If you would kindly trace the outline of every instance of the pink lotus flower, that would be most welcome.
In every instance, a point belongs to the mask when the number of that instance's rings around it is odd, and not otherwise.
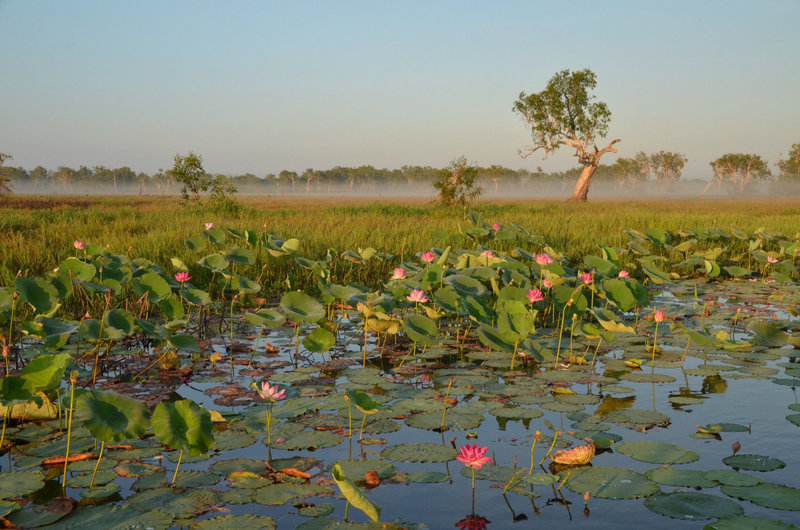
[[[547,254],[543,254],[537,254],[535,257],[535,262],[541,266],[546,266],[552,263],[553,263],[553,259]]]
[[[413,289],[409,295],[407,296],[407,300],[417,303],[424,303],[428,301],[428,300],[423,290],[417,289]]]
[[[554,286],[553,285],[548,279],[544,279],[542,283],[545,288],[549,289]]]
[[[662,322],[664,319],[664,314],[662,310],[659,310],[655,312],[654,317],[654,321],[658,323]]]
[[[492,226],[492,229],[496,231],[500,229],[500,225],[498,223],[494,223]]]
[[[277,385],[270,386],[267,381],[263,381],[261,386],[261,390],[258,391],[259,396],[263,399],[271,403],[277,402],[285,399],[286,395],[286,389],[279,389]]]
[[[490,258],[494,257],[492,250],[484,250],[480,255],[485,257]]]
[[[766,284],[775,283],[776,280],[774,279],[767,279],[763,281]]]
[[[429,264],[433,262],[435,258],[435,256],[432,252],[428,251],[421,254],[421,260],[426,263]]]
[[[460,447],[460,454],[455,458],[463,463],[468,467],[472,467],[474,469],[480,469],[485,464],[491,462],[491,458],[484,456],[489,447],[478,448],[477,444],[473,445],[468,444]]]
[[[182,284],[190,280],[190,277],[188,272],[177,272],[174,277],[176,281],[180,282]]]
[[[212,228],[214,228],[214,223],[212,222],[206,222],[205,225],[205,230],[209,230]]]
[[[485,530],[491,521],[481,516],[477,515],[470,515],[459,521],[453,525],[460,530]]]
[[[530,289],[526,295],[526,297],[531,304],[540,301],[544,300],[542,292],[538,289],[532,288],[534,289]]]
[[[778,261],[778,259],[772,256],[768,256],[767,259],[769,263],[777,263]]]
[[[76,239],[73,243],[73,245],[76,249],[81,250],[85,250],[85,246],[86,246],[84,242],[77,240]]]
[[[620,270],[619,274],[618,272],[618,277],[621,278],[629,278],[630,276],[628,272],[624,270]]]
[[[401,267],[394,269],[393,274],[391,278],[393,280],[405,279],[406,275],[405,274],[405,270]]]
[[[591,285],[593,282],[593,276],[591,273],[585,272],[587,273],[580,273],[579,276],[580,280],[582,281],[584,285]]]

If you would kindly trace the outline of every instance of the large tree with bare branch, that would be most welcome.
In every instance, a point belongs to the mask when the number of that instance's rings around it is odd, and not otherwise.
[[[583,168],[569,201],[586,201],[592,177],[603,155],[609,152],[617,153],[614,145],[621,140],[617,139],[612,141],[602,150],[595,145],[595,138],[606,136],[611,114],[606,104],[602,102],[595,102],[595,97],[589,92],[596,87],[596,76],[590,69],[573,72],[564,70],[551,77],[543,91],[531,94],[520,93],[518,100],[514,103],[513,111],[520,113],[531,128],[533,144],[517,151],[524,158],[541,149],[544,153],[544,158],[561,146],[565,146],[575,149],[574,153]]]

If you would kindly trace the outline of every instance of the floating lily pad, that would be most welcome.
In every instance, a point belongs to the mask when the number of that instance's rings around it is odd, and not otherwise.
[[[67,486],[75,488],[88,488],[92,477],[92,473],[84,473],[72,477],[67,480]],[[118,476],[112,471],[98,471],[95,476],[94,483],[96,485],[103,485],[113,480]]]
[[[646,477],[662,485],[681,487],[702,488],[713,488],[719,484],[712,478],[705,476],[704,472],[697,470],[690,470],[678,469],[670,467],[658,467],[660,468],[651,469],[646,472]]]
[[[620,379],[632,382],[641,383],[669,383],[675,381],[675,377],[666,374],[639,372],[632,372],[621,375]]]
[[[409,482],[416,483],[439,483],[447,481],[448,477],[446,473],[430,471],[419,471],[415,472],[407,473],[406,477]]]
[[[566,483],[567,488],[574,492],[582,494],[588,491],[592,497],[611,499],[630,499],[650,496],[658,492],[660,487],[655,483],[649,480],[643,475],[626,469],[611,467],[592,467],[576,469]]]
[[[165,513],[175,518],[188,517],[206,507],[215,505],[219,502],[218,495],[209,489],[188,489],[179,493],[171,488],[155,488],[139,492],[127,499],[139,508],[145,510],[150,510],[157,507]],[[99,525],[105,528],[106,525]]]
[[[475,479],[492,481],[493,482],[508,482],[514,476],[515,468],[508,466],[499,466],[491,464],[485,464],[479,469],[475,469]],[[472,469],[465,465],[461,470],[461,474],[466,477],[472,477]]]
[[[50,527],[57,529],[73,529],[98,528],[119,530],[131,528],[166,529],[171,526],[172,518],[163,511],[151,510],[144,512],[126,505],[119,506],[107,504],[96,507],[87,507],[76,510]]]
[[[401,443],[385,449],[381,452],[381,456],[387,459],[395,461],[416,462],[446,462],[454,459],[460,453],[452,447],[428,443],[423,443],[405,444]]]
[[[685,450],[675,445],[660,442],[638,441],[626,442],[615,446],[616,451],[628,455],[637,460],[650,463],[659,464],[683,464],[696,461],[699,457],[696,453]]]
[[[221,492],[220,496],[223,503],[235,505],[248,504],[253,502],[253,495],[256,489],[234,489]]]
[[[334,511],[334,506],[329,503],[323,503],[321,504],[306,506],[298,509],[298,514],[304,517],[319,517],[328,515]]]
[[[354,481],[363,480],[368,471],[374,471],[380,479],[385,479],[393,475],[397,472],[396,468],[391,464],[387,462],[379,460],[340,460],[331,465],[339,465],[340,469],[344,472],[347,477]]]
[[[482,414],[465,413],[453,410],[449,410],[446,414],[444,420],[444,426],[445,430],[461,430],[474,429],[478,427],[484,418]],[[439,430],[442,425],[442,413],[438,411],[436,412],[431,412],[415,414],[406,419],[405,423],[409,426],[421,429],[432,430]]]
[[[118,475],[122,477],[140,477],[159,472],[164,472],[165,470],[163,467],[139,462],[129,462],[127,463],[122,463],[113,468]]]
[[[706,479],[712,480],[724,485],[737,486],[753,486],[762,482],[762,480],[751,475],[731,470],[711,470],[702,473]]]
[[[268,517],[250,514],[245,514],[241,515],[225,515],[194,522],[190,527],[191,529],[206,530],[230,530],[253,529],[272,529],[276,527],[275,522],[272,518]]]
[[[751,502],[760,506],[775,509],[796,511],[800,510],[800,489],[795,488],[768,482],[765,482],[754,486],[733,486],[725,485],[721,486],[721,491],[725,494],[732,497]]]
[[[794,525],[775,520],[746,516],[727,516],[716,521],[705,525],[702,530],[782,530],[798,528]]]
[[[266,466],[264,460],[248,459],[232,459],[228,460],[220,460],[216,462],[211,466],[210,470],[216,473],[226,476],[230,473],[238,471],[245,471],[255,473],[264,473],[266,470]]]
[[[24,496],[39,490],[44,484],[44,475],[41,471],[35,470],[4,472],[0,478],[0,499],[5,499]]]
[[[704,402],[703,398],[699,398],[690,396],[670,396],[668,399],[669,402],[678,405],[691,405],[700,404]]]
[[[8,521],[12,523],[15,527],[24,528],[32,528],[50,525],[72,512],[75,506],[75,500],[59,497],[45,504],[33,504],[29,505],[23,510],[14,512],[7,516]]]
[[[618,385],[607,385],[602,387],[603,392],[614,393],[635,393],[635,389],[631,387],[622,386]]]
[[[522,407],[496,407],[489,410],[491,414],[499,418],[510,419],[532,419],[541,417],[544,413],[537,409]]]
[[[549,403],[544,403],[540,405],[541,408],[547,410],[555,412],[566,413],[570,413],[584,410],[584,406],[575,404],[564,403],[558,402],[551,402]]]
[[[113,483],[109,483],[102,486],[95,486],[81,491],[81,497],[87,499],[103,499],[119,493],[121,491],[121,487],[117,484]]]
[[[734,515],[740,515],[743,511],[742,507],[737,503],[723,497],[697,492],[679,492],[675,493],[655,495],[645,500],[645,506],[652,511],[675,519],[692,520],[698,520],[716,518]]]
[[[326,486],[311,484],[276,484],[257,489],[253,496],[253,501],[260,504],[267,505],[277,505],[284,504],[295,498],[302,498],[325,494],[332,494],[332,489]]]
[[[800,426],[800,414],[792,414],[794,415],[789,415],[785,418],[794,424],[798,426]]]
[[[656,411],[636,409],[629,409],[625,410],[619,410],[612,412],[605,417],[606,421],[622,426],[634,429],[645,429],[661,425],[665,425],[669,423],[669,417]]]
[[[780,460],[770,457],[752,454],[738,454],[723,458],[722,462],[731,467],[744,470],[765,472],[777,470],[785,467],[785,463]]]
[[[230,473],[226,476],[226,480],[230,483],[231,487],[237,488],[254,489],[267,486],[273,483],[273,481],[264,476],[248,471],[235,471]]]
[[[274,432],[272,434],[272,449],[297,450],[312,450],[337,446],[345,439],[342,436],[328,432],[322,431],[302,431],[298,433],[286,435],[281,442]],[[262,441],[266,444],[266,438]]]
[[[183,470],[179,470],[175,479],[175,486],[184,487],[193,487],[214,485],[220,481],[221,477],[213,473],[204,472],[199,470]]]

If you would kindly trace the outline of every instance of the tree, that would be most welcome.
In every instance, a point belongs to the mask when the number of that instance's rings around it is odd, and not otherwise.
[[[617,182],[618,189],[621,189],[627,185],[636,188],[641,181],[646,181],[648,176],[644,171],[642,160],[639,158],[630,158],[620,157],[608,168]]]
[[[481,195],[483,191],[477,182],[479,174],[476,166],[468,164],[467,159],[462,156],[453,160],[448,168],[440,170],[433,183],[434,188],[438,190],[437,198],[440,204],[447,206],[458,205],[464,207],[471,200]]]
[[[650,155],[650,166],[655,180],[660,183],[662,191],[669,190],[673,184],[680,176],[687,159],[684,155],[677,153],[661,151]]]
[[[753,181],[769,178],[771,174],[767,164],[758,154],[728,153],[710,163],[714,173],[701,194],[704,194],[716,181],[718,189],[726,180],[737,188],[740,194],[744,194],[747,187]]]
[[[0,174],[0,196],[12,193],[9,186],[10,178],[4,175],[4,174]],[[1,169],[5,161],[5,160],[13,158],[12,156],[6,153],[0,152],[0,167]]]
[[[607,132],[611,114],[604,102],[594,102],[595,97],[588,92],[596,87],[595,75],[589,68],[575,72],[564,70],[552,77],[543,91],[528,95],[522,92],[511,110],[521,114],[531,129],[533,145],[527,147],[527,152],[517,151],[523,159],[542,148],[545,160],[550,153],[565,145],[576,150],[574,154],[583,168],[569,201],[586,201],[592,177],[603,155],[609,152],[617,153],[613,146],[621,140],[615,139],[600,151],[595,144],[595,137],[604,137]]]
[[[174,180],[182,186],[181,191],[184,200],[191,199],[196,202],[200,202],[200,193],[208,190],[212,182],[210,178],[206,173],[202,165],[202,157],[191,151],[187,156],[175,155],[173,168],[167,172]]]
[[[787,160],[778,159],[779,177],[780,180],[786,182],[796,182],[800,181],[800,143],[792,145]]]

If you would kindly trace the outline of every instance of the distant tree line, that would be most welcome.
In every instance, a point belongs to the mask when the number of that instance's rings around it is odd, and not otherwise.
[[[285,170],[260,177],[250,173],[230,176],[204,173],[208,182],[230,184],[241,192],[271,194],[305,194],[342,193],[379,194],[388,188],[395,190],[429,188],[433,194],[433,183],[447,168],[405,165],[398,169],[376,168],[370,165],[355,167],[337,167],[321,170],[309,168],[301,172]],[[139,193],[180,194],[183,186],[172,171],[160,169],[152,174],[134,171],[129,167],[109,168],[102,166],[73,168],[60,166],[53,170],[38,166],[31,170],[0,163],[0,191],[10,188],[31,191],[71,193],[86,188],[107,193],[135,191]],[[687,159],[680,153],[660,151],[652,154],[640,152],[629,158],[619,157],[611,164],[598,164],[593,178],[593,182],[604,182],[628,193],[667,192],[673,189],[680,177]],[[744,194],[754,182],[777,178],[777,182],[800,184],[800,144],[793,144],[787,158],[778,160],[775,176],[760,156],[752,154],[728,153],[710,163],[712,173],[706,188]],[[576,167],[565,171],[547,172],[538,166],[534,171],[492,165],[488,167],[476,167],[478,181],[488,194],[518,190],[523,192],[543,186],[557,186],[563,189],[573,185],[581,175],[583,167]],[[10,155],[3,154],[2,161],[10,159]]]

